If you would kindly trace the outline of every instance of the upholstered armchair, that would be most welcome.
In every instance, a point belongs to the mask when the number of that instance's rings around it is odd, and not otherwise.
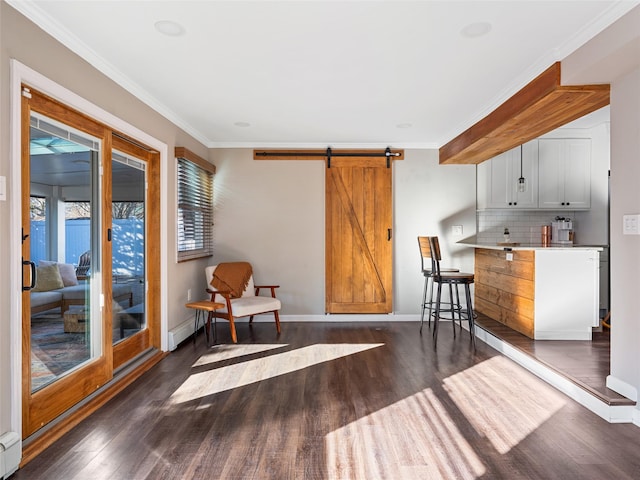
[[[207,291],[211,296],[211,301],[222,303],[225,307],[217,310],[209,316],[207,323],[207,331],[210,331],[211,316],[214,315],[218,318],[223,318],[229,322],[232,340],[236,344],[237,340],[235,325],[235,318],[248,317],[251,324],[255,315],[267,313],[273,313],[275,320],[277,332],[280,333],[280,328],[279,311],[281,308],[281,304],[280,300],[276,298],[275,289],[280,287],[277,285],[255,285],[252,273],[244,290],[240,296],[236,298],[229,290],[216,289],[212,284],[214,273],[218,265],[205,267],[205,274],[208,286]],[[260,295],[261,290],[268,290],[271,296]]]

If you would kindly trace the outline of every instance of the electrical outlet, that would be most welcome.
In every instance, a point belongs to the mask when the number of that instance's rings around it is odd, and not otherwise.
[[[506,253],[506,260],[509,261],[513,261],[513,253]]]
[[[187,292],[187,301],[191,301],[192,297],[192,293],[191,289],[188,289]]]
[[[462,236],[463,234],[463,226],[461,225],[453,225],[452,228],[452,235],[457,236]]]

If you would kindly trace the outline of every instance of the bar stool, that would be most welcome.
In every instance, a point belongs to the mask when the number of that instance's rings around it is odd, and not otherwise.
[[[209,345],[209,333],[210,325],[209,318],[213,313],[214,317],[214,343],[216,342],[215,315],[215,310],[226,307],[223,303],[214,302],[207,300],[192,302],[185,305],[186,308],[196,309],[194,324],[193,340],[195,345],[198,328],[201,319],[206,332],[207,345]],[[205,316],[205,311],[206,313],[206,319]]]
[[[420,332],[422,332],[425,311],[428,305],[429,312],[428,321],[429,328],[431,323],[431,314],[433,303],[433,261],[431,253],[431,248],[429,240],[430,237],[424,236],[417,236],[421,257],[421,269],[425,278],[424,285],[421,309],[421,317]],[[460,271],[456,268],[446,268],[442,267],[441,272],[451,273]],[[453,317],[453,304],[452,287],[450,284],[450,292],[452,319]],[[459,297],[456,304],[459,305]],[[427,302],[427,294],[429,299]],[[456,294],[458,293],[456,288]]]
[[[441,308],[441,292],[443,283],[455,288],[456,293],[459,285],[463,285],[465,289],[466,310],[463,310],[458,301],[458,306],[457,310],[461,321],[463,312],[466,316],[468,321],[472,344],[475,349],[475,325],[470,290],[470,285],[474,283],[474,274],[461,272],[445,272],[440,268],[441,254],[439,244],[438,237],[429,237],[433,263],[433,269],[432,276],[433,282],[437,284],[437,292],[435,304],[434,329],[434,342],[437,342],[438,327]],[[452,317],[454,336],[455,338],[455,319]]]

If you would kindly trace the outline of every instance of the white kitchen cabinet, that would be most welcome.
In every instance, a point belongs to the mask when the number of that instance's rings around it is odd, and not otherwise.
[[[576,139],[538,139],[538,145],[539,181],[538,186],[539,196],[538,200],[540,208],[577,210],[590,208],[591,190],[591,140],[584,138]]]
[[[510,150],[478,165],[477,175],[478,183],[478,209],[498,209],[502,208],[521,209],[538,208],[538,142],[535,140]],[[518,179],[522,176],[526,181],[526,189],[521,192],[518,188]]]

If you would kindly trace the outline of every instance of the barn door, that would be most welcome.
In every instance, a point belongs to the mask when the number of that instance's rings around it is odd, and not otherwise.
[[[391,313],[392,306],[392,170],[383,158],[333,161],[330,167],[326,169],[326,293],[325,308],[327,313]]]

